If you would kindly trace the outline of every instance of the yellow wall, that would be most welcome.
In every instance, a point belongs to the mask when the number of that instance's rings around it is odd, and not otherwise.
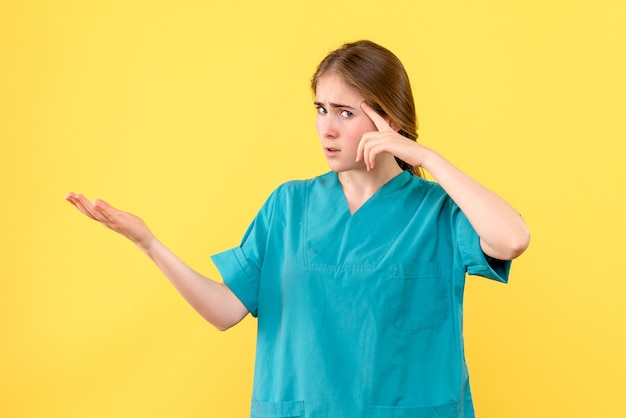
[[[199,271],[216,277],[209,255],[237,244],[245,228],[269,192],[283,180],[312,176],[328,170],[317,146],[308,82],[316,64],[330,50],[347,41],[368,37],[394,50],[404,62],[412,78],[421,125],[421,139],[510,201],[526,218],[533,234],[531,248],[514,266],[508,287],[473,277],[468,282],[466,298],[466,346],[476,406],[482,418],[575,417],[618,416],[626,386],[624,277],[626,117],[626,7],[624,1],[404,1],[262,2],[250,1],[54,1],[6,0],[0,3],[0,230],[2,257],[0,288],[0,416],[63,418],[106,417],[242,417],[247,415],[251,388],[255,321],[250,319],[227,333],[216,332],[189,308],[145,257],[128,242],[80,216],[62,199],[69,190],[100,198],[141,215],[164,242]]]

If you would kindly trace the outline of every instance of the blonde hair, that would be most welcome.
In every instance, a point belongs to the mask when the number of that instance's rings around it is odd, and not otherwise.
[[[337,74],[352,88],[364,97],[365,101],[381,115],[389,118],[399,129],[400,134],[416,142],[418,135],[417,130],[418,126],[413,96],[408,76],[402,63],[391,51],[373,42],[366,40],[362,40],[352,43],[346,43],[340,48],[328,54],[320,63],[311,81],[311,87],[314,94],[320,77],[330,73]],[[396,158],[397,162],[403,170],[408,170],[420,177],[424,177],[422,170]]]

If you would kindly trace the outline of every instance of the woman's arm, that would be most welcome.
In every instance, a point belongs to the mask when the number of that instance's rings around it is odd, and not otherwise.
[[[102,200],[97,200],[92,203],[81,195],[70,193],[65,198],[84,214],[90,218],[99,222],[110,229],[121,234],[136,244],[142,251],[148,255],[179,292],[196,311],[219,330],[226,330],[241,321],[248,312],[246,308],[227,286],[209,279],[199,274],[188,266],[158,240],[143,221],[134,215],[116,209]]]
[[[429,172],[464,213],[481,239],[481,247],[485,254],[498,259],[507,260],[515,258],[522,254],[528,246],[530,237],[527,227],[521,216],[503,199],[467,175],[433,150],[399,135],[390,124],[370,107],[363,103],[362,108],[379,130],[364,134],[356,158],[364,160],[368,169],[372,169],[375,165],[376,156],[383,152],[389,153],[416,167],[422,167]]]
[[[418,144],[422,160],[421,166],[429,172],[461,209],[480,237],[481,247],[484,253],[492,257],[503,260],[514,259],[523,253],[528,246],[530,237],[527,227],[521,216],[505,201],[497,195],[467,175],[436,152]]]

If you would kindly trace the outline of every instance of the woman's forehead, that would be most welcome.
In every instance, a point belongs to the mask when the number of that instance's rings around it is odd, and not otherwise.
[[[350,102],[350,104],[359,103],[363,100],[362,96],[340,76],[334,73],[332,73],[321,76],[318,80],[315,93],[316,97],[316,101],[320,102],[333,103]]]

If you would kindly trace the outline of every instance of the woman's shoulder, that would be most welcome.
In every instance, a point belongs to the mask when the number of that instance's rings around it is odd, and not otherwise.
[[[281,184],[275,189],[275,193],[301,193],[306,191],[313,187],[332,187],[333,184],[337,182],[336,177],[337,179],[336,173],[331,171],[318,176],[306,179],[295,179],[286,181]]]
[[[404,190],[407,197],[421,204],[425,203],[430,206],[431,205],[439,206],[440,205],[445,205],[451,202],[451,198],[441,186],[440,184],[432,180],[419,177],[415,175],[406,173],[407,181]]]
[[[445,194],[445,192],[441,186],[436,182],[432,180],[426,178],[420,177],[406,170],[403,174],[408,179],[407,183],[408,187],[421,190],[432,193],[439,194]]]
[[[311,178],[303,179],[295,179],[286,181],[277,186],[273,194],[279,196],[295,196],[293,195],[308,193],[314,190],[321,193],[325,190],[341,187],[338,178],[337,173],[330,171],[328,172]],[[445,198],[449,196],[437,182],[419,177],[408,172],[405,172],[398,178],[394,189],[398,186],[411,194],[427,195],[431,198]]]
[[[285,211],[292,212],[298,208],[302,208],[305,204],[312,192],[319,191],[319,187],[332,182],[332,172],[311,178],[305,179],[298,179],[288,180],[281,183],[273,190],[266,200],[264,207],[274,213],[285,213]]]

